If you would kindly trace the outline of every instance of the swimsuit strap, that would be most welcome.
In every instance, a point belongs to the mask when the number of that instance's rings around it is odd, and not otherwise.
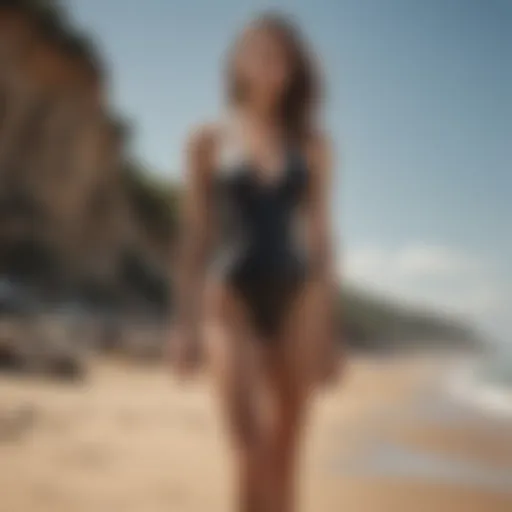
[[[221,122],[221,133],[222,133],[219,150],[218,165],[224,167],[231,164],[247,163],[252,161],[250,156],[240,134],[241,130],[240,122],[234,115],[226,114]],[[289,141],[284,142],[284,164],[287,168],[292,164],[299,163],[303,166],[304,160],[300,147],[295,142]]]
[[[220,129],[219,146],[217,149],[217,166],[221,173],[229,172],[240,167],[240,164],[247,160],[247,156],[233,120],[231,116],[224,118],[221,122]]]

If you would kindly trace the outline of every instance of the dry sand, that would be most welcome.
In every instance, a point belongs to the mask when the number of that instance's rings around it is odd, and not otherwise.
[[[207,379],[203,378],[185,386],[177,384],[164,369],[103,362],[96,364],[86,385],[73,385],[4,377],[0,378],[0,512],[227,512],[231,510],[231,467],[214,402],[208,391]],[[422,421],[401,421],[399,416],[418,400],[418,394],[443,368],[436,360],[421,358],[374,360],[361,358],[351,361],[344,383],[322,394],[315,408],[304,453],[301,492],[301,512],[512,512],[512,489],[496,489],[437,478],[406,477],[392,472],[381,474],[365,469],[365,464],[371,466],[369,452],[377,440],[398,443],[405,447],[458,457],[473,464],[486,464],[512,473],[512,429],[500,430],[499,436],[466,420],[463,424],[429,425]],[[355,462],[357,470],[339,469],[347,461]]]

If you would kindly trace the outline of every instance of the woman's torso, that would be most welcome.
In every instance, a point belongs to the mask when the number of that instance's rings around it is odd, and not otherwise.
[[[306,252],[302,234],[301,214],[304,208],[309,178],[309,173],[304,156],[296,146],[287,145],[281,168],[277,171],[272,181],[262,178],[258,168],[240,146],[222,140],[219,144],[218,161],[213,180],[213,213],[215,217],[216,237],[212,267],[216,275],[234,283],[241,281],[278,281],[302,274],[305,268]]]

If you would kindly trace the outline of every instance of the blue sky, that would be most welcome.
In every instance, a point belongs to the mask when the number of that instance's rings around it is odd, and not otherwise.
[[[96,35],[111,65],[111,103],[135,122],[134,150],[155,172],[178,178],[181,173],[181,146],[188,129],[198,122],[215,117],[221,109],[221,66],[223,53],[240,24],[260,9],[274,5],[296,16],[322,60],[330,92],[325,118],[337,146],[339,157],[333,207],[337,238],[343,242],[344,276],[369,288],[413,303],[424,303],[471,317],[504,340],[512,333],[512,268],[511,203],[512,179],[512,1],[499,0],[305,0],[265,2],[234,0],[73,0],[68,3],[77,22]]]

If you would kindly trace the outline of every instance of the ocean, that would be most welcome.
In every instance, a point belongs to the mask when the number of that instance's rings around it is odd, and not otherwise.
[[[458,373],[452,381],[451,390],[456,397],[466,403],[496,415],[512,417],[512,344],[503,344],[495,347],[484,356],[463,365]]]

